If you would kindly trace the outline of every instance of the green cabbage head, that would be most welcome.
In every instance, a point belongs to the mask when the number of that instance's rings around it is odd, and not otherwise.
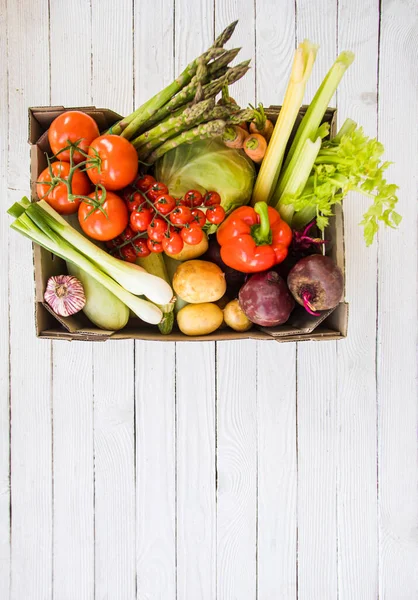
[[[216,138],[181,145],[165,154],[156,164],[156,178],[168,186],[170,194],[177,198],[182,197],[188,190],[195,189],[204,194],[207,191],[217,191],[221,197],[221,204],[227,213],[240,206],[249,203],[255,179],[255,170],[253,162],[249,159],[243,151],[229,148],[220,140]]]

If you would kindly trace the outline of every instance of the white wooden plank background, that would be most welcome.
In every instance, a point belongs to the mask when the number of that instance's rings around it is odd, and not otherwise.
[[[355,599],[414,600],[418,599],[417,318],[418,8],[415,0],[279,0],[274,3],[230,0],[57,1],[0,0],[0,184],[4,202],[0,217],[1,270],[0,317],[0,598],[17,600],[164,599],[210,600]],[[358,223],[368,201],[353,195],[345,203],[347,298],[350,303],[349,338],[337,343],[222,342],[165,344],[135,341],[100,344],[39,341],[34,337],[31,245],[8,229],[7,206],[28,191],[27,106],[99,104],[126,113],[172,80],[175,73],[206,46],[226,24],[236,18],[241,19],[230,44],[243,46],[240,56],[253,58],[253,68],[232,93],[239,102],[281,103],[295,43],[306,36],[322,45],[306,97],[308,101],[338,52],[352,48],[357,58],[337,91],[339,122],[350,115],[385,144],[391,179],[400,185],[400,212],[405,216],[399,233],[382,231],[375,246],[366,250]]]

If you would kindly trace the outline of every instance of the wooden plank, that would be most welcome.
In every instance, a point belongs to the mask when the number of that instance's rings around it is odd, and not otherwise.
[[[176,506],[175,489],[176,475],[175,436],[175,344],[136,341],[135,346],[136,365],[135,372],[136,400],[136,477],[137,481],[136,524],[137,598],[152,598],[164,600],[174,600],[176,596]],[[174,3],[161,0],[153,3],[134,3],[134,61],[135,107],[142,104],[174,79],[173,42],[174,25],[173,18]]]
[[[383,0],[381,7],[380,63],[378,96],[379,114],[378,130],[380,139],[387,149],[388,158],[395,161],[388,174],[388,179],[399,185],[400,208],[403,218],[399,232],[383,230],[379,235],[378,340],[378,431],[379,565],[379,597],[384,598],[403,598],[408,599],[418,598],[418,548],[416,530],[418,519],[418,474],[416,466],[417,448],[417,366],[416,353],[417,331],[417,208],[416,195],[418,183],[416,169],[410,167],[418,163],[418,139],[416,125],[418,110],[418,73],[417,69],[418,25],[418,5],[412,0],[396,4]]]
[[[29,241],[11,231],[9,239],[10,262],[9,271],[10,295],[10,383],[12,392],[11,403],[11,461],[13,465],[11,480],[12,521],[11,526],[11,599],[50,598],[52,591],[52,546],[51,389],[51,344],[34,338],[33,277],[32,250]],[[8,184],[9,188],[8,205],[29,192],[29,155],[27,143],[27,106],[49,103],[48,11],[46,4],[24,5],[20,2],[10,1],[7,7],[8,30],[9,122]]]
[[[314,597],[329,600],[337,597],[337,548],[336,503],[337,436],[336,421],[336,342],[319,343],[304,343],[298,345],[297,360],[298,494],[298,598],[302,600]],[[304,102],[310,101],[336,57],[337,4],[335,0],[315,1],[298,0],[296,4],[296,30],[298,43],[307,38],[320,46],[312,74],[307,86]],[[335,107],[335,97],[329,104]]]
[[[297,512],[296,393],[296,344],[281,344],[273,342],[258,342],[257,367],[258,478],[258,596],[258,600],[269,600],[273,598],[288,599],[297,599],[296,576]]]
[[[215,449],[215,348],[213,343],[196,343],[192,344],[177,344],[177,377],[176,381],[177,399],[177,546],[178,598],[191,600],[195,598],[210,600],[216,598],[216,494]]]
[[[136,574],[135,543],[135,450],[134,427],[134,343],[130,341],[95,344],[93,351],[94,377],[94,431],[95,477],[95,591],[97,598],[112,597],[135,598]],[[132,2],[127,0],[116,4],[107,0],[92,2],[92,104],[110,108],[121,113],[129,113],[133,107],[133,63]]]
[[[177,594],[179,600],[193,600],[197,598],[211,600],[216,597],[216,523],[215,430],[215,343],[176,343],[177,425]],[[208,0],[194,5],[191,12],[189,1],[175,1],[175,70],[178,74],[187,64],[210,46],[214,36],[214,4]]]
[[[175,468],[175,344],[166,344],[167,348],[162,348],[162,344],[157,342],[138,342],[136,346],[135,368],[136,380],[136,460],[137,486],[136,511],[137,598],[149,598],[165,600],[174,600],[176,596],[176,526],[175,509],[176,505],[175,492],[176,479]]]
[[[344,203],[347,300],[350,304],[349,334],[347,340],[337,344],[337,364],[338,380],[337,393],[339,444],[337,515],[338,541],[339,599],[375,598],[378,585],[377,497],[376,394],[375,350],[376,338],[376,275],[377,245],[366,249],[363,237],[363,229],[358,225],[371,200],[358,194],[350,194]],[[377,114],[377,73],[379,9],[377,0],[359,1],[339,0],[338,37],[339,52],[348,48],[355,53],[356,59],[338,88],[338,121],[341,126],[345,118],[350,117],[364,127],[366,134],[376,136]]]
[[[241,600],[256,598],[256,528],[257,480],[257,437],[256,384],[257,380],[256,361],[256,341],[243,341],[238,343],[217,341],[217,472],[218,476],[217,517],[217,563],[218,567],[217,584],[217,599],[222,600],[237,598]]]
[[[75,598],[92,598],[94,594],[94,467],[93,444],[93,361],[91,344],[74,342],[70,344],[52,341],[53,353],[53,468],[54,530],[53,549],[54,593],[64,600]],[[53,2],[50,7],[51,97],[51,105],[76,106],[87,106],[91,100],[91,44],[90,27],[80,28],[79,23],[91,23],[90,7],[83,0],[71,3]],[[69,55],[77,66],[77,78],[70,78],[66,69],[61,66],[68,61]],[[70,385],[66,384],[70,371],[72,375]]]
[[[296,344],[279,344],[275,342],[257,342],[257,351],[258,490],[257,553],[258,568],[257,600],[269,600],[276,597],[288,600],[296,598],[297,494],[296,398]],[[284,3],[280,10],[280,19],[277,19],[277,11],[274,5],[260,1],[256,5],[256,99],[265,106],[282,104],[293,58],[295,43],[295,3]],[[270,27],[272,22],[276,24],[274,28]]]
[[[5,211],[1,211],[0,218],[0,252],[3,259],[0,265],[0,278],[3,283],[0,289],[0,313],[4,319],[0,334],[0,487],[0,597],[9,599],[10,583],[10,457],[9,414],[10,404],[9,381],[9,323],[8,319],[9,305],[9,286],[8,263],[9,218]],[[0,91],[0,165],[7,165],[9,116],[8,109],[7,60],[3,60],[0,65],[0,77],[4,83]],[[0,1],[0,55],[7,58],[7,37],[6,4],[5,0]],[[0,193],[3,198],[7,198],[7,178],[6,167],[0,171]]]

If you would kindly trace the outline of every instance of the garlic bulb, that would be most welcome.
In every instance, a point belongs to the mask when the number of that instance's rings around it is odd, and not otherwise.
[[[67,275],[52,276],[48,280],[46,290],[44,296],[45,301],[57,315],[66,317],[74,314],[82,310],[86,303],[85,293],[81,282],[75,277]]]

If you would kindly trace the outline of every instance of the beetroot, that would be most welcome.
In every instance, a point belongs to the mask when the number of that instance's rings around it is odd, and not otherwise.
[[[289,318],[291,312],[295,305],[294,300],[290,293],[284,280],[275,271],[271,270],[252,275],[239,291],[239,303],[243,311],[250,321],[261,326],[276,326],[285,323]]]
[[[316,311],[321,311],[331,309],[338,305],[342,297],[344,285],[341,269],[337,266],[331,258],[318,254],[314,254],[300,260],[291,270],[287,278],[287,283],[293,296],[300,305],[304,306],[309,313],[315,316],[319,316]]]
[[[226,265],[222,260],[220,253],[220,246],[215,237],[211,237],[209,240],[209,245],[208,249],[204,255],[200,257],[202,260],[206,260],[214,263],[219,266],[225,275],[225,280],[227,284],[227,293],[231,296],[235,297],[239,289],[245,280],[245,274],[234,269]]]

